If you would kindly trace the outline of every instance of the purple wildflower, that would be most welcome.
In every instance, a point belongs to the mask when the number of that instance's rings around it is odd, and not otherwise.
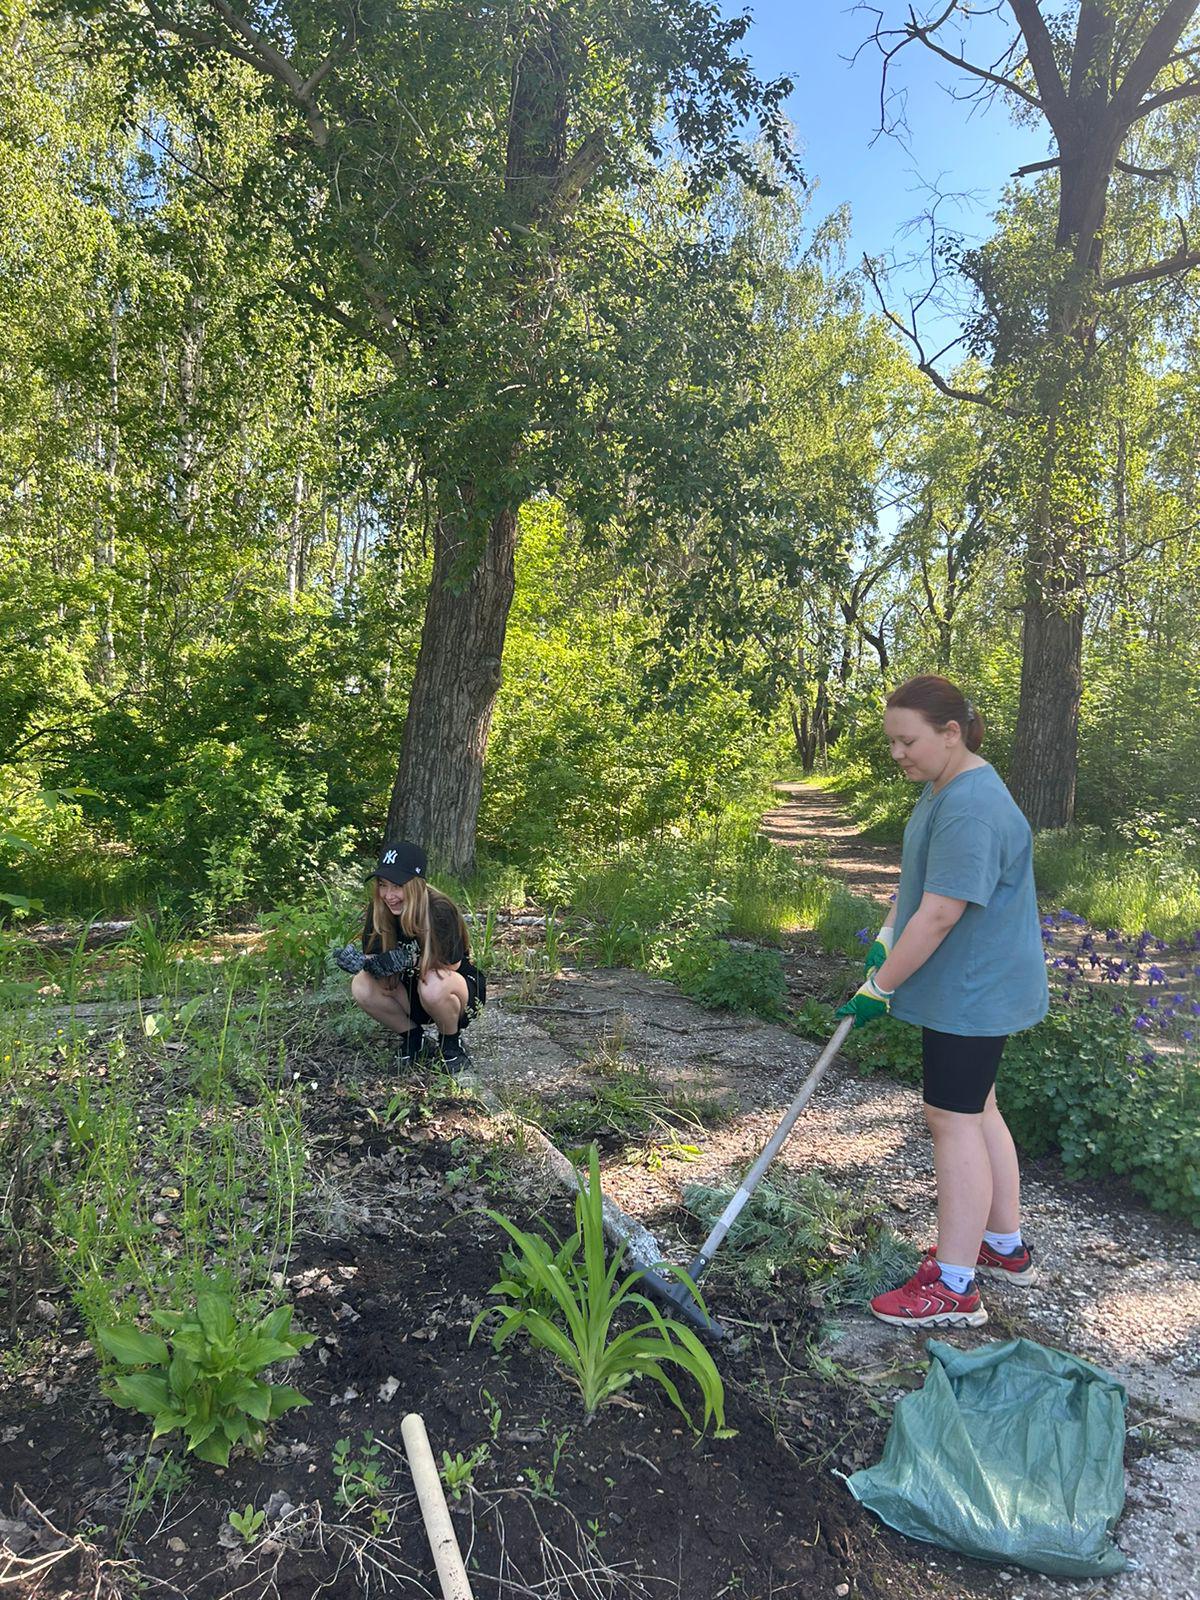
[[[1166,974],[1161,967],[1152,964],[1149,968],[1148,977],[1148,983],[1166,983]]]

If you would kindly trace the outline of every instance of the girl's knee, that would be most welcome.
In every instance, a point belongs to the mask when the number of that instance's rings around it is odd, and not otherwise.
[[[364,971],[360,971],[352,976],[350,990],[352,999],[361,1006],[365,1006],[376,993],[376,982],[370,974]]]

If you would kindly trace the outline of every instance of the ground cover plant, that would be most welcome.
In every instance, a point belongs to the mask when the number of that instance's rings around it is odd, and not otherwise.
[[[713,1265],[716,1276],[737,1275],[759,1290],[786,1288],[802,1282],[824,1305],[861,1304],[904,1279],[917,1267],[920,1252],[900,1238],[886,1221],[882,1204],[868,1192],[853,1194],[836,1189],[817,1174],[784,1172],[766,1177],[741,1211]],[[684,1186],[683,1203],[707,1232],[718,1221],[736,1190],[736,1180],[725,1187],[695,1184]]]

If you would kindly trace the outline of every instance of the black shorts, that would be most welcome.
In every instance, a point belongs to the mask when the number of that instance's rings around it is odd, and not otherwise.
[[[957,1113],[976,1114],[982,1112],[995,1080],[1007,1037],[961,1036],[922,1028],[923,1096],[925,1103],[935,1108]]]
[[[481,971],[469,960],[464,960],[457,969],[466,981],[468,993],[467,1006],[460,1020],[460,1029],[466,1027],[483,1007],[486,1001],[486,974]],[[424,1007],[419,997],[417,973],[415,971],[405,976],[404,985],[408,999],[411,1018],[414,1026],[424,1026],[434,1020]]]

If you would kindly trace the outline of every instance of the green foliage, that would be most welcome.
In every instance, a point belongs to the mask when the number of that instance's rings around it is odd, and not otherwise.
[[[1154,928],[1166,939],[1187,934],[1200,925],[1200,848],[1195,824],[1175,827],[1165,818],[1135,813],[1121,825],[1115,837],[1089,825],[1070,830],[1040,833],[1035,839],[1035,874],[1043,904],[1071,906],[1096,927]]]
[[[246,1545],[253,1545],[265,1523],[266,1517],[265,1511],[255,1508],[251,1502],[240,1512],[233,1508],[229,1513],[228,1522],[241,1537]]]
[[[490,1458],[490,1449],[486,1443],[481,1443],[465,1456],[461,1451],[452,1455],[447,1451],[442,1451],[442,1462],[439,1473],[443,1483],[456,1501],[461,1499],[464,1492],[472,1486],[476,1470]]]
[[[182,1429],[188,1452],[222,1467],[227,1465],[232,1447],[243,1444],[256,1451],[263,1447],[266,1425],[290,1409],[311,1403],[293,1387],[262,1381],[260,1374],[277,1362],[291,1360],[312,1342],[315,1336],[291,1331],[292,1307],[280,1306],[255,1321],[248,1307],[237,1307],[229,1294],[211,1286],[197,1292],[194,1311],[151,1310],[151,1318],[167,1337],[142,1331],[133,1323],[97,1327],[96,1338],[103,1350],[126,1370],[113,1377],[107,1392],[117,1404],[142,1412],[154,1421],[152,1439]]]
[[[776,1019],[782,1016],[787,990],[780,954],[775,951],[737,945],[723,940],[694,938],[677,946],[672,952],[668,974],[683,991],[707,1006]]]
[[[1194,1048],[1158,1052],[1147,1061],[1145,1047],[1132,1028],[1127,1007],[1115,1000],[1112,990],[1078,986],[1070,1002],[1054,1002],[1044,1022],[1007,1040],[998,1083],[1000,1105],[1016,1140],[1033,1155],[1057,1151],[1069,1176],[1123,1175],[1154,1209],[1172,1212],[1200,1226],[1200,1069]],[[921,1030],[889,1018],[849,1037],[845,1049],[864,1071],[886,1070],[912,1083],[921,1083]]]
[[[363,1430],[360,1443],[355,1447],[348,1438],[338,1439],[332,1451],[332,1469],[338,1485],[334,1495],[335,1502],[352,1513],[365,1506],[370,1510],[373,1527],[377,1530],[387,1520],[379,1501],[391,1489],[391,1478],[380,1467],[381,1446],[371,1430]]]
[[[640,1272],[622,1273],[625,1247],[616,1249],[611,1265],[606,1262],[599,1160],[595,1145],[590,1148],[588,1182],[581,1180],[575,1208],[577,1238],[563,1266],[553,1258],[563,1249],[557,1240],[552,1251],[496,1212],[486,1213],[513,1241],[527,1269],[521,1278],[503,1278],[489,1291],[500,1303],[482,1310],[471,1327],[472,1340],[487,1316],[497,1310],[503,1319],[492,1340],[495,1350],[520,1331],[555,1357],[579,1388],[587,1415],[642,1376],[659,1384],[673,1405],[690,1421],[690,1415],[667,1368],[674,1367],[693,1378],[701,1390],[704,1428],[712,1421],[722,1430],[725,1423],[723,1383],[711,1356],[689,1328],[662,1315],[652,1301],[637,1291]],[[618,1332],[613,1324],[623,1309],[645,1314],[645,1319]],[[532,1282],[553,1308],[544,1312],[532,1303],[527,1289]]]
[[[818,1288],[826,1304],[861,1304],[915,1270],[920,1253],[888,1227],[877,1202],[868,1196],[838,1190],[816,1175],[789,1173],[764,1180],[743,1209],[727,1236],[734,1266],[727,1259],[721,1269],[735,1271],[757,1289],[765,1289],[782,1278],[799,1275]],[[734,1188],[687,1185],[683,1192],[684,1203],[707,1229],[713,1226],[732,1198]]]

